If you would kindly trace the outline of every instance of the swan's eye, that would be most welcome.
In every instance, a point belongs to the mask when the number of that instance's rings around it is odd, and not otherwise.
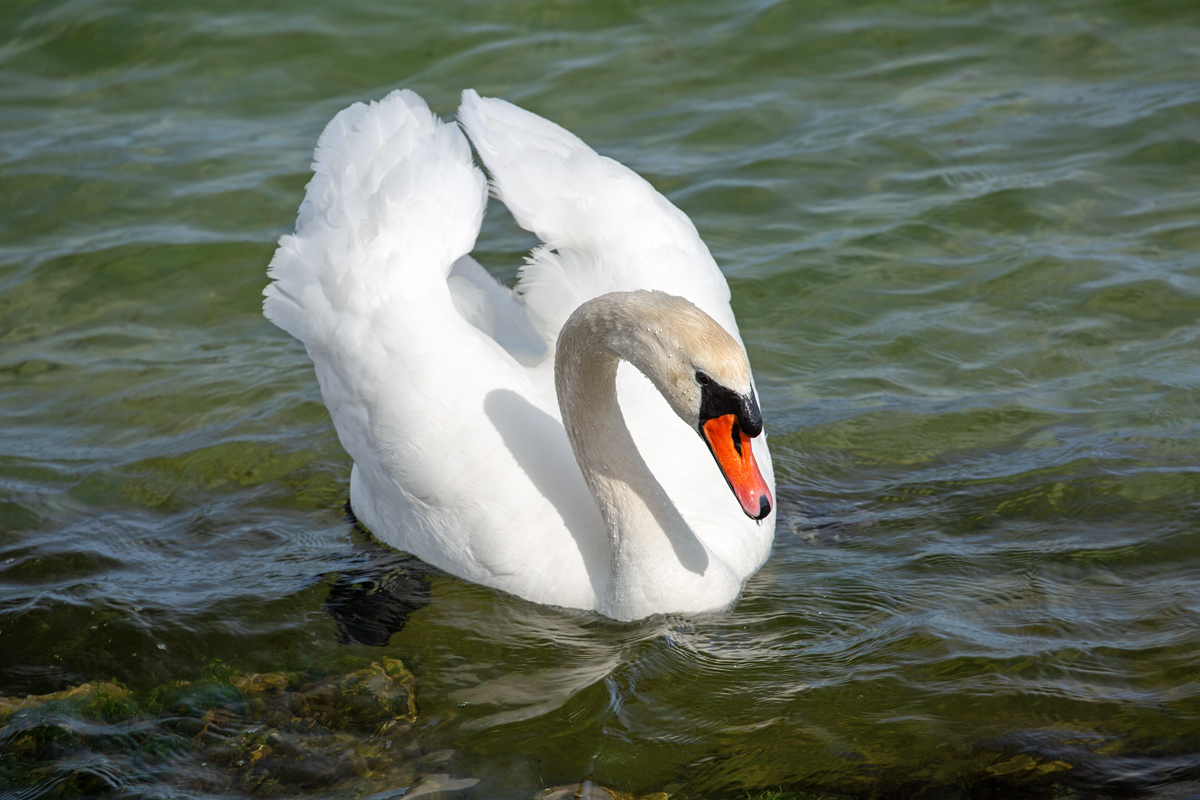
[[[701,386],[707,386],[712,382],[710,377],[703,372],[697,371],[695,374],[695,379],[697,383]]]

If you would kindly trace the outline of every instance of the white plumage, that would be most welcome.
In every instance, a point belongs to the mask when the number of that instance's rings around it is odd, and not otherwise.
[[[354,460],[350,502],[357,516],[379,539],[463,578],[543,603],[601,611],[616,618],[633,619],[660,612],[695,612],[726,607],[769,553],[776,513],[759,522],[746,517],[696,431],[683,424],[652,384],[626,363],[616,378],[622,412],[640,452],[704,550],[705,563],[614,565],[612,541],[565,435],[554,387],[555,342],[566,320],[581,303],[607,293],[651,289],[686,298],[709,315],[741,345],[727,284],[689,219],[634,172],[596,153],[568,131],[506,102],[465,92],[458,117],[492,177],[493,192],[542,242],[521,271],[516,293],[498,284],[470,257],[487,203],[488,186],[459,127],[438,120],[416,94],[404,89],[370,105],[356,104],[336,115],[320,137],[295,234],[284,236],[270,266],[264,314],[305,344],[342,445]],[[615,568],[656,586],[636,599],[612,597]],[[752,444],[764,477],[774,491],[770,457],[761,435]]]

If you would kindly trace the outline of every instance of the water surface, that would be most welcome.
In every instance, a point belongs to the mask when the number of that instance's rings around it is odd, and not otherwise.
[[[25,697],[111,683],[104,703],[46,702],[0,720],[0,786],[22,796],[394,795],[417,782],[478,797],[527,798],[544,787],[590,779],[619,790],[684,798],[767,796],[1109,797],[1128,790],[1171,799],[1200,793],[1200,456],[1200,8],[1190,3],[1079,2],[735,3],[418,2],[268,3],[14,0],[0,10],[0,696]],[[543,608],[421,568],[375,545],[345,518],[349,471],[302,347],[260,317],[265,270],[279,236],[292,228],[318,132],[339,108],[406,86],[448,117],[463,87],[506,98],[556,121],[645,176],[691,217],[726,273],[757,378],[779,481],[780,519],[773,556],[729,613],[621,625],[587,614]],[[414,675],[418,713],[396,767],[247,783],[250,766],[214,763],[190,720],[218,714],[226,740],[244,742],[273,706],[255,700],[245,675],[289,674],[291,697],[385,659],[399,659]],[[507,281],[534,240],[493,203],[476,256]],[[384,747],[368,733],[320,730],[339,747]]]

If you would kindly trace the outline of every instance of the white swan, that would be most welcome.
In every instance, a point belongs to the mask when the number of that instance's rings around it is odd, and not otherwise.
[[[460,577],[542,603],[596,611],[623,621],[668,612],[694,613],[727,607],[768,556],[774,532],[773,475],[752,381],[723,276],[688,218],[635,173],[596,152],[561,127],[503,101],[465,92],[458,118],[492,176],[492,189],[518,222],[546,242],[528,258],[515,293],[498,284],[471,256],[487,200],[487,184],[459,127],[439,121],[415,93],[403,89],[371,105],[356,104],[338,114],[322,133],[294,235],[283,236],[269,268],[264,314],[305,344],[341,442],[353,459],[350,506],[376,537]]]

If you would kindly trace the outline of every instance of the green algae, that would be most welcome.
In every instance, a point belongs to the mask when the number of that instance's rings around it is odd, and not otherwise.
[[[48,695],[0,698],[0,747],[5,756],[0,772],[0,786],[50,788],[57,797],[126,787],[117,779],[78,765],[91,759],[119,757],[137,762],[152,773],[170,773],[189,787],[204,792],[238,792],[266,798],[334,788],[348,796],[361,796],[443,775],[449,760],[444,753],[433,763],[411,730],[417,719],[416,679],[400,659],[386,657],[351,672],[321,676],[294,672],[235,674],[218,668],[203,680],[162,685],[138,694],[114,682],[90,682]]]

